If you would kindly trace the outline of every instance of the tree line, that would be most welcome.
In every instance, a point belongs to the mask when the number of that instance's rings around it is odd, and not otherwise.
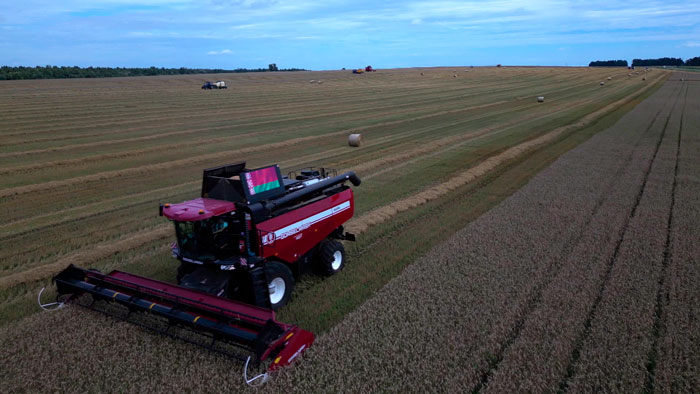
[[[146,76],[163,75],[198,74],[225,73],[259,72],[278,71],[305,71],[302,69],[293,68],[287,69],[278,69],[276,65],[273,67],[253,69],[240,68],[231,70],[217,69],[167,68],[163,68],[151,67],[147,68],[107,67],[90,67],[84,68],[76,66],[54,66],[48,65],[46,66],[27,67],[23,66],[16,67],[4,66],[0,67],[0,80],[46,79],[67,78],[93,78],[116,77]]]
[[[675,58],[663,57],[665,58],[651,59],[633,59],[632,65],[636,67],[639,66],[682,66],[686,63],[680,58]]]
[[[680,58],[676,58],[662,57],[664,58],[650,59],[635,59],[631,62],[633,67],[663,66],[700,66],[700,57],[695,57],[684,61]],[[589,63],[589,67],[627,67],[629,63],[625,60],[607,60],[605,61],[593,61]]]
[[[589,63],[589,67],[625,67],[629,66],[627,60],[609,60],[605,61],[593,61]]]
[[[700,56],[698,57],[696,57],[686,60],[685,65],[688,66],[699,66],[700,68]]]
[[[632,64],[635,66],[694,66],[700,66],[700,57],[695,57],[688,59],[684,61],[680,58],[673,58],[663,57],[665,58],[653,59],[634,59]]]

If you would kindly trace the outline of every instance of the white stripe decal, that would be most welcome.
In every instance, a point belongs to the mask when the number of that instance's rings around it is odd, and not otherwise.
[[[310,226],[327,218],[350,208],[350,201],[346,201],[343,203],[299,221],[275,231],[274,232],[275,238],[271,239],[267,237],[263,237],[265,245],[273,243],[276,240],[283,239],[296,234],[310,227]]]

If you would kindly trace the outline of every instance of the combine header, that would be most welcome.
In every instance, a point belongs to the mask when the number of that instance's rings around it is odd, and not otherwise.
[[[238,352],[228,352],[221,348],[214,348],[215,341],[221,341],[253,353],[258,363],[273,358],[269,371],[287,365],[315,340],[313,334],[295,326],[277,322],[273,311],[160,281],[146,278],[120,271],[116,271],[106,274],[91,270],[85,270],[71,265],[54,278],[59,294],[69,294],[68,302],[84,294],[91,294],[92,307],[96,301],[116,302],[127,307],[129,313],[137,311],[147,312],[165,318],[169,324],[162,330],[153,325],[137,323],[147,328],[196,344],[203,344],[171,332],[172,326],[177,325],[195,330],[198,334],[209,338],[211,349],[233,357],[242,358]]]
[[[171,245],[173,256],[181,262],[177,272],[177,285],[118,271],[104,274],[94,270],[85,270],[71,265],[54,278],[59,295],[65,302],[80,299],[89,293],[92,307],[99,301],[121,304],[128,310],[127,319],[135,310],[158,316],[166,325],[162,327],[142,323],[140,319],[132,322],[202,346],[202,342],[174,333],[181,328],[187,328],[206,338],[210,349],[240,358],[239,352],[230,352],[214,346],[218,341],[245,351],[258,363],[269,361],[268,371],[287,365],[313,343],[313,333],[275,320],[275,312],[289,300],[294,287],[294,278],[312,269],[325,276],[341,271],[345,263],[345,252],[340,240],[354,240],[354,235],[344,232],[342,225],[354,215],[353,190],[344,182],[349,181],[356,186],[361,182],[352,171],[339,175],[328,169],[303,169],[283,177],[278,165],[248,170],[243,162],[204,170],[202,197],[177,204],[160,204],[159,213],[173,222],[177,241]]]

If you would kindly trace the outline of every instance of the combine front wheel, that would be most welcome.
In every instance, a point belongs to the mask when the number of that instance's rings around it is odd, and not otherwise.
[[[342,243],[336,240],[326,240],[319,246],[318,255],[319,268],[322,274],[328,276],[332,275],[342,270],[345,264],[345,251]]]
[[[271,309],[277,310],[286,304],[290,298],[294,287],[294,279],[291,270],[285,265],[276,261],[270,261],[265,264],[266,273]]]

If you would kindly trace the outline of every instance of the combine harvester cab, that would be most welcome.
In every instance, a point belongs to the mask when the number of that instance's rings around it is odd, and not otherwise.
[[[268,361],[268,371],[288,365],[313,343],[314,335],[293,325],[276,322],[274,311],[287,302],[294,287],[294,278],[315,267],[322,274],[331,275],[340,271],[345,264],[345,252],[340,240],[354,240],[354,235],[344,232],[342,225],[354,215],[353,191],[346,181],[358,186],[361,180],[351,171],[338,176],[332,169],[303,169],[283,177],[277,165],[248,170],[243,162],[204,170],[202,197],[181,203],[160,205],[159,213],[173,222],[177,241],[171,244],[173,256],[181,262],[177,272],[177,285],[118,271],[105,274],[71,265],[54,278],[60,299],[71,301],[117,316],[121,315],[97,301],[119,304],[127,308],[126,320],[135,311],[144,312],[164,324],[145,323],[150,319],[129,319],[133,323],[246,361],[246,369],[252,356],[257,364]],[[183,329],[205,339],[196,341],[180,333]],[[267,377],[262,373],[248,382]]]

